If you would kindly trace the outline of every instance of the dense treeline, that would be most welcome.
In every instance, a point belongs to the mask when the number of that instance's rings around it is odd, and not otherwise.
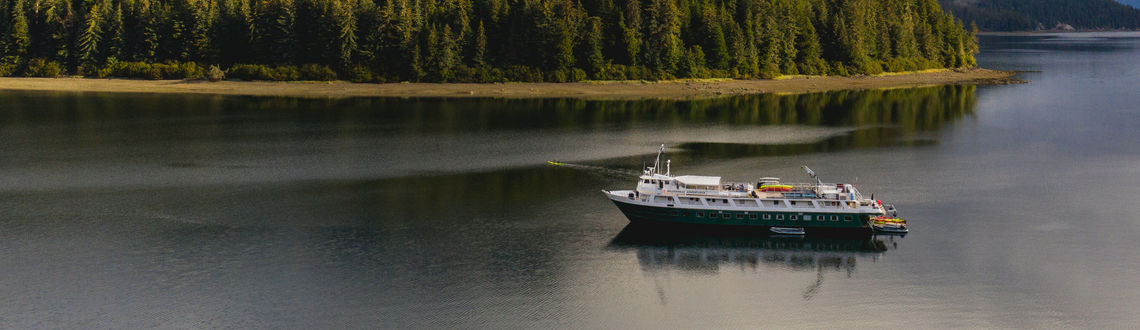
[[[151,78],[193,78],[222,75],[218,68],[204,69],[209,64],[225,69],[230,78],[280,80],[341,78],[357,81],[571,81],[586,79],[664,79],[676,77],[770,77],[781,74],[863,74],[942,67],[973,66],[977,47],[972,33],[939,6],[936,0],[0,0],[0,55],[0,75],[51,76],[65,72],[70,74]]]
[[[1059,24],[1067,24],[1077,29],[1088,30],[1117,29],[1140,29],[1140,10],[1111,0],[940,0],[944,6],[956,16],[967,22],[975,22],[982,31],[1024,31],[1057,29]]]

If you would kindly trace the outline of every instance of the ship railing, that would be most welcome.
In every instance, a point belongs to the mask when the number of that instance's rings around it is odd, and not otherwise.
[[[634,199],[642,202],[671,207],[715,206],[752,208],[762,210],[798,210],[811,209],[824,210],[828,209],[835,210],[854,210],[869,206],[858,201],[850,200],[791,199],[770,199],[722,196],[716,197],[712,196],[658,195],[649,195],[643,194]]]

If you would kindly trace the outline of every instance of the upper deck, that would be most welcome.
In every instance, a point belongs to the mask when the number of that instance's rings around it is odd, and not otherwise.
[[[722,182],[721,177],[688,175],[682,176],[676,176],[657,174],[649,174],[640,176],[637,188],[637,192],[641,194],[692,197],[746,197],[766,199],[795,199],[849,201],[865,201],[862,195],[852,184],[835,183],[781,183],[778,178],[763,178],[755,183],[749,182]]]

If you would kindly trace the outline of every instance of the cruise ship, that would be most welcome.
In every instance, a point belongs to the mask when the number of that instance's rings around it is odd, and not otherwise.
[[[904,234],[907,230],[905,221],[898,218],[894,207],[863,196],[853,184],[823,183],[809,167],[802,167],[815,183],[785,183],[774,177],[764,177],[752,182],[726,182],[719,176],[671,175],[671,161],[666,160],[664,174],[659,171],[664,145],[662,145],[653,166],[645,168],[633,190],[602,190],[633,224],[697,225],[707,227],[748,227],[768,229],[777,234],[788,235],[802,235],[813,232],[856,231],[877,231]]]

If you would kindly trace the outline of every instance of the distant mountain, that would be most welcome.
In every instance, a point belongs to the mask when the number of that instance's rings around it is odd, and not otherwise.
[[[1045,30],[1071,30],[1140,29],[1140,10],[1113,0],[939,0],[940,4],[967,24],[974,21],[982,31],[1022,31]],[[1140,3],[1140,0],[1120,0],[1135,4]]]

